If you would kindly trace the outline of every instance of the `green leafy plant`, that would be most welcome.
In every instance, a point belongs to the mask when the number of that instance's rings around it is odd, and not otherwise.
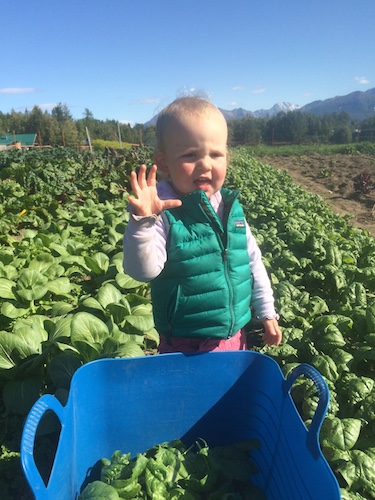
[[[84,500],[98,498],[103,494],[105,498],[144,499],[156,499],[165,500],[182,498],[193,500],[221,498],[265,498],[261,491],[250,481],[251,477],[257,470],[249,458],[248,451],[256,447],[257,443],[253,441],[218,447],[209,448],[203,440],[196,442],[194,446],[187,448],[179,439],[171,442],[157,445],[143,453],[138,453],[136,457],[132,459],[130,453],[123,454],[118,450],[114,452],[110,460],[102,459],[101,479],[88,484],[78,498]]]
[[[127,174],[141,163],[149,164],[152,160],[147,151],[137,149],[126,156],[110,152],[92,155],[59,150],[47,152],[0,153],[0,193],[7,193],[0,205],[0,384],[3,397],[1,416],[4,429],[17,421],[21,427],[26,412],[41,394],[53,393],[64,402],[68,394],[71,377],[82,364],[101,357],[132,356],[154,353],[159,337],[153,326],[148,284],[135,281],[124,273],[122,267],[122,236],[129,217],[127,210]],[[284,338],[280,347],[252,347],[276,359],[286,377],[295,364],[306,362],[316,367],[325,378],[330,389],[331,401],[321,438],[322,449],[341,485],[343,498],[374,499],[372,472],[375,468],[374,450],[375,446],[375,240],[368,232],[351,227],[347,219],[334,214],[319,198],[304,191],[293,183],[289,175],[253,159],[250,148],[232,149],[226,185],[240,190],[242,202],[253,233],[259,244],[272,282]],[[65,189],[66,195],[57,199],[52,188],[48,192],[48,182],[40,184],[43,193],[32,193],[29,188],[37,178],[28,179],[31,163],[37,172],[46,162],[49,175],[54,171],[47,163],[56,160],[67,174],[67,184],[77,162],[81,164],[74,181],[78,191]],[[309,381],[298,380],[292,392],[298,409],[307,427],[317,405],[317,397]],[[9,430],[3,440],[5,448],[1,459],[9,479],[19,452]],[[2,491],[10,490],[14,498],[19,497],[15,483],[8,480]],[[247,326],[249,339],[260,326],[255,322]],[[294,154],[309,154],[294,148]],[[333,439],[329,435],[333,428],[336,433]]]

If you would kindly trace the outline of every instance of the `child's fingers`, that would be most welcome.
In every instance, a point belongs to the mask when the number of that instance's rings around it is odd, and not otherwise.
[[[145,165],[141,165],[138,174],[137,181],[140,189],[142,189],[146,188],[148,184],[147,185],[146,171],[146,167]]]
[[[265,330],[263,336],[263,340],[266,345],[276,345],[276,346],[280,344],[282,339],[282,333],[280,328],[276,319],[274,320],[267,320],[263,322],[263,323]]]
[[[182,205],[182,204],[181,200],[176,199],[172,199],[170,200],[165,200],[163,204],[163,210],[167,210],[172,208],[176,208]]]
[[[157,166],[155,165],[153,165],[150,170],[147,178],[147,182],[148,186],[155,186],[156,184],[156,178]]]
[[[263,340],[266,345],[274,345],[278,346],[280,344],[282,337],[281,333],[276,331],[277,332],[265,332],[263,335]]]
[[[137,193],[139,186],[136,172],[134,171],[133,170],[130,174],[130,182],[132,190],[135,193]]]

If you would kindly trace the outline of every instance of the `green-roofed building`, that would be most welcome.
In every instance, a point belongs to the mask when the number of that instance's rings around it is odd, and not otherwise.
[[[16,134],[10,133],[12,134],[4,134],[0,136],[0,146],[7,147],[14,145],[17,143],[19,143],[21,147],[30,147],[35,146],[36,141],[37,137],[37,134]]]

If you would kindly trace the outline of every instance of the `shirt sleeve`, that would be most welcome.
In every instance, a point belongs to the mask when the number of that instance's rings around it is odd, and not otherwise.
[[[162,216],[152,215],[153,216],[142,217],[131,214],[130,218],[125,230],[123,241],[123,266],[124,270],[128,275],[137,280],[142,282],[146,282],[150,281],[160,274],[164,267],[167,258],[166,247],[166,240],[167,236]]]
[[[274,307],[274,298],[270,280],[262,259],[261,251],[247,223],[247,234],[248,250],[250,261],[250,266],[253,277],[253,286],[251,304],[255,311],[255,317],[260,320],[279,318]]]

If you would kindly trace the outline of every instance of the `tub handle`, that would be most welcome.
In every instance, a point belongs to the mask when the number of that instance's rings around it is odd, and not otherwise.
[[[329,406],[330,396],[328,385],[317,369],[306,363],[302,363],[295,367],[285,381],[285,391],[289,393],[294,383],[300,376],[304,375],[311,379],[315,386],[318,396],[318,405],[312,419],[307,436],[307,445],[313,456],[317,458],[321,453],[319,441],[319,436],[320,430]]]
[[[34,493],[38,492],[37,500],[47,498],[47,489],[45,484],[35,463],[34,454],[34,447],[37,429],[42,417],[48,410],[52,410],[60,420],[61,426],[64,419],[64,412],[65,408],[61,405],[57,398],[51,395],[42,395],[34,405],[28,415],[24,427],[21,440],[21,464],[27,479]]]

